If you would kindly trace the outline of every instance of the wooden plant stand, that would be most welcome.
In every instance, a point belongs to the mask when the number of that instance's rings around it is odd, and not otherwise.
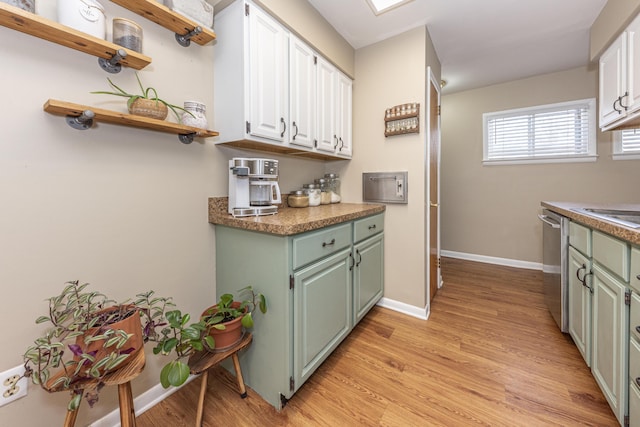
[[[104,385],[118,385],[118,390],[121,426],[124,427],[136,427],[135,413],[130,381],[137,377],[141,373],[144,368],[146,359],[145,358],[144,349],[141,349],[130,361],[126,361],[125,364],[115,371],[106,375],[103,379]],[[82,395],[86,389],[98,386],[98,380],[94,379],[87,379],[74,385],[72,393],[79,391]],[[67,412],[63,426],[66,427],[73,427],[77,417],[78,409]],[[48,388],[48,392],[55,392],[68,390],[60,387],[58,388]],[[48,383],[52,384],[61,373],[49,379]]]
[[[252,334],[247,332],[240,342],[227,350],[216,353],[206,351],[198,352],[189,358],[188,364],[190,368],[191,374],[202,374],[201,385],[198,404],[196,423],[196,427],[201,427],[203,418],[204,400],[208,383],[208,377],[209,369],[215,366],[224,360],[230,357],[232,358],[236,375],[241,398],[247,398],[246,390],[237,353],[241,350],[249,346],[252,340]]]

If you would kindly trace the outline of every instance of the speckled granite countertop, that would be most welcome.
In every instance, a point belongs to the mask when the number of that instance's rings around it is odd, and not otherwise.
[[[285,205],[279,207],[278,214],[266,216],[235,218],[227,212],[228,203],[228,197],[209,198],[209,223],[285,236],[314,230],[364,217],[385,211],[386,206],[378,204],[363,204],[341,203],[304,208],[291,208]]]
[[[598,208],[640,211],[640,204],[606,204],[584,203],[558,202],[548,202],[542,201],[541,205],[548,209],[585,225],[589,227],[609,234],[636,245],[640,245],[640,229],[634,229],[579,212],[572,210],[578,208]]]

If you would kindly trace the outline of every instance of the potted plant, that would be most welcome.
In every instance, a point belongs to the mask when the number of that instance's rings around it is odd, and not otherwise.
[[[84,390],[86,398],[91,407],[98,399],[98,393],[104,376],[121,366],[125,360],[143,350],[143,343],[155,334],[155,329],[163,326],[165,310],[173,305],[170,298],[155,298],[152,291],[137,296],[137,301],[118,304],[101,293],[87,290],[88,283],[81,284],[77,281],[68,282],[60,294],[48,299],[48,314],[40,317],[36,320],[37,324],[49,323],[51,327],[29,347],[23,355],[25,370],[25,376],[31,378],[32,382],[48,391],[57,390],[72,390],[72,398],[67,409],[74,410],[79,406],[82,394],[78,392],[81,383],[89,379],[97,379],[97,386]]]
[[[160,120],[166,119],[169,108],[174,113],[178,121],[181,122],[181,118],[176,110],[179,110],[190,115],[195,118],[194,114],[181,107],[171,104],[164,100],[159,98],[156,89],[152,87],[145,88],[142,84],[137,72],[135,73],[141,94],[132,94],[124,90],[115,84],[111,79],[107,78],[109,84],[115,91],[95,91],[90,93],[97,94],[106,94],[128,98],[127,103],[128,110],[131,114],[154,118]]]
[[[238,291],[238,295],[247,295],[247,299],[235,302],[233,294],[223,294],[218,303],[204,311],[198,322],[187,325],[190,320],[190,315],[181,313],[178,309],[166,313],[168,326],[163,329],[157,345],[153,350],[154,354],[169,354],[174,351],[178,357],[169,363],[161,370],[161,383],[166,389],[170,386],[180,386],[188,379],[190,372],[189,365],[180,359],[188,358],[196,352],[205,350],[214,351],[227,348],[240,340],[242,336],[240,326],[248,329],[254,326],[253,313],[257,307],[263,314],[267,312],[267,304],[265,296],[260,293],[256,293],[250,285]],[[224,336],[224,332],[231,333],[230,339]]]

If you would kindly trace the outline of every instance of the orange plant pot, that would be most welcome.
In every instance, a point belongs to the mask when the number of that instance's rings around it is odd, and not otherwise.
[[[231,347],[239,342],[242,338],[242,325],[241,321],[243,316],[242,316],[227,322],[220,323],[226,327],[222,330],[211,327],[209,331],[209,335],[212,336],[215,342],[215,348],[208,351],[221,352]],[[214,314],[217,312],[217,304],[205,310],[202,314],[202,317]],[[232,308],[239,308],[242,303],[235,301],[231,305]],[[247,309],[245,308],[245,313]]]

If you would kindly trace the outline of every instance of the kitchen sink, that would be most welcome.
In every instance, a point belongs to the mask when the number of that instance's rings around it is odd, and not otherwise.
[[[628,227],[633,228],[640,228],[640,211],[624,210],[589,208],[572,209],[572,210],[587,215],[596,217]]]

